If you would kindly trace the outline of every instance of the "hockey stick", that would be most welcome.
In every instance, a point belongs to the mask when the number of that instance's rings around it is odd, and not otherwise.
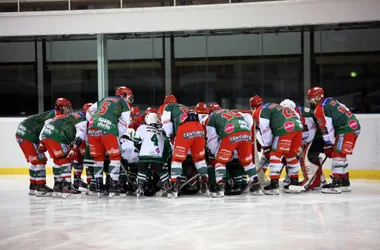
[[[309,185],[299,186],[291,185],[289,186],[289,190],[302,192],[307,190],[310,185],[310,184]],[[321,167],[323,167],[323,165],[327,159],[329,157],[325,156],[324,160],[321,163]],[[317,176],[318,175],[314,175],[314,176],[310,182],[308,183],[312,183],[313,183],[313,182]]]
[[[189,183],[194,180],[201,175],[197,174],[196,175],[192,177],[183,184],[181,185],[180,189],[181,189]]]

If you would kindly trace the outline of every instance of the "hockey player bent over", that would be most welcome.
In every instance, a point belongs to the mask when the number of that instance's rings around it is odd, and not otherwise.
[[[111,184],[109,198],[119,194],[118,184],[120,172],[120,164],[121,156],[119,148],[119,134],[122,135],[127,130],[130,120],[130,105],[133,101],[133,93],[129,88],[122,86],[117,89],[116,96],[104,98],[90,107],[89,112],[92,122],[89,126],[88,133],[88,138],[91,156],[94,157],[94,173],[96,180],[96,189],[100,198],[101,194],[101,189],[103,182],[103,170],[106,153],[108,154],[110,160],[109,171],[111,179]]]
[[[141,144],[139,156],[138,171],[138,187],[136,191],[137,197],[144,195],[145,186],[147,181],[149,166],[150,164],[150,169],[155,171],[160,177],[164,191],[167,191],[169,188],[168,177],[168,173],[166,169],[163,169],[164,161],[163,156],[165,141],[164,131],[160,127],[160,123],[158,119],[157,113],[151,113],[145,114],[145,124],[141,125],[137,130],[135,135],[134,140],[137,144]]]
[[[55,103],[55,109],[31,116],[22,121],[19,125],[16,134],[16,139],[25,156],[26,160],[31,163],[29,170],[30,181],[29,190],[29,195],[44,196],[51,196],[53,191],[53,190],[46,186],[46,172],[45,167],[47,160],[45,155],[42,149],[39,153],[37,149],[40,141],[39,138],[40,133],[44,125],[46,120],[51,119],[58,115],[67,114],[71,112],[71,102],[64,98],[58,98]]]
[[[279,104],[285,107],[290,108],[296,112],[299,118],[302,122],[303,127],[302,138],[302,149],[301,153],[298,158],[299,158],[300,165],[304,176],[304,179],[300,186],[295,186],[293,185],[288,188],[293,189],[300,190],[302,191],[314,189],[319,187],[321,182],[321,178],[324,178],[321,162],[319,158],[319,154],[322,150],[323,153],[323,142],[322,145],[322,149],[321,151],[320,141],[322,138],[319,131],[317,134],[317,126],[314,120],[314,116],[313,111],[308,108],[300,107],[297,108],[295,103],[288,99],[286,99]]]
[[[327,157],[332,158],[332,183],[328,184],[322,186],[322,193],[338,193],[351,191],[350,186],[348,168],[347,155],[352,154],[358,137],[360,133],[360,126],[359,122],[349,109],[334,98],[324,98],[324,90],[320,87],[314,87],[309,90],[307,96],[307,101],[312,105],[316,105],[314,113],[323,137],[324,143],[324,151]]]
[[[262,98],[256,95],[250,99],[250,106],[254,113],[253,116],[259,127],[263,143],[263,151],[265,156],[270,162],[270,175],[271,181],[270,185],[264,188],[264,193],[270,195],[279,195],[279,184],[280,172],[282,167],[281,160],[284,155],[289,169],[290,179],[290,185],[298,185],[299,183],[298,177],[299,165],[297,158],[297,153],[301,146],[302,142],[302,131],[303,127],[295,112],[290,109],[274,103],[269,103],[263,104]],[[286,192],[293,192],[288,186],[284,187]],[[300,191],[293,191],[299,193]]]
[[[66,198],[74,194],[80,194],[79,190],[73,188],[71,179],[72,161],[78,173],[78,171],[81,159],[81,153],[77,151],[81,145],[84,150],[84,145],[82,143],[85,138],[87,127],[87,122],[85,116],[85,112],[75,112],[65,116],[57,116],[47,123],[42,130],[40,137],[47,149],[54,163],[53,172],[55,178],[53,197],[59,197]],[[71,151],[70,146],[73,141],[74,143],[75,150]],[[88,108],[90,106],[85,104],[84,108]],[[78,186],[79,188],[79,183],[77,179]]]
[[[181,183],[180,178],[182,171],[182,162],[187,158],[187,152],[191,149],[192,158],[195,164],[195,166],[201,178],[200,182],[202,192],[209,195],[207,165],[205,159],[205,144],[204,129],[198,119],[198,115],[194,112],[190,112],[186,106],[173,102],[176,101],[175,97],[171,95],[173,97],[170,103],[162,105],[158,112],[161,116],[161,121],[165,132],[168,137],[171,137],[175,135],[174,150],[171,165],[171,181],[173,185],[168,194],[168,198],[177,198]],[[165,97],[165,102],[167,101]]]
[[[263,195],[261,188],[256,172],[256,168],[252,161],[252,145],[250,128],[245,120],[239,113],[230,111],[225,109],[221,109],[218,104],[211,105],[209,110],[210,114],[205,123],[206,127],[207,141],[207,146],[212,154],[216,155],[215,162],[215,169],[217,185],[217,190],[213,193],[213,197],[223,197],[225,190],[226,165],[232,158],[235,148],[238,153],[238,158],[246,173],[249,177],[251,182],[251,186],[250,190],[253,195]]]

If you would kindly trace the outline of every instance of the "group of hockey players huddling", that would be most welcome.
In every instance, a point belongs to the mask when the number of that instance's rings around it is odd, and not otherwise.
[[[293,101],[286,99],[279,104],[273,103],[265,103],[261,97],[256,95],[249,100],[250,110],[232,110],[224,109],[217,104],[207,105],[201,102],[193,110],[179,103],[174,95],[165,96],[164,104],[157,109],[150,107],[142,114],[137,106],[131,107],[134,99],[132,91],[123,85],[117,89],[115,96],[106,97],[95,103],[85,103],[80,111],[74,112],[70,101],[64,98],[58,98],[55,103],[55,109],[28,117],[19,124],[16,134],[16,139],[30,165],[30,176],[29,195],[44,197],[50,196],[66,198],[85,192],[89,195],[116,197],[131,195],[142,196],[165,196],[176,199],[179,195],[201,193],[215,198],[227,195],[237,195],[247,191],[254,195],[278,195],[281,172],[286,169],[286,176],[284,188],[285,193],[299,193],[310,190],[320,189],[324,193],[338,193],[350,191],[347,156],[352,153],[360,131],[359,122],[347,107],[333,98],[325,98],[323,88],[313,87],[307,92],[307,99],[312,109],[296,106]],[[53,161],[54,188],[49,188],[46,184],[46,150]],[[327,157],[332,159],[332,182],[327,184],[322,171],[322,165]],[[86,169],[87,183],[81,179],[83,169]],[[300,183],[298,175],[301,167],[304,179]],[[269,180],[264,173],[270,167]],[[255,136],[260,132],[261,142]],[[326,158],[319,157],[320,153],[324,153]],[[258,160],[258,152],[263,156]],[[259,163],[255,167],[255,160]]]

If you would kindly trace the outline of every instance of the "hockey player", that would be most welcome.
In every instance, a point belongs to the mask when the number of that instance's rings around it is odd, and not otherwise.
[[[163,158],[164,147],[165,143],[165,137],[163,129],[160,128],[160,126],[157,113],[153,112],[145,114],[145,124],[141,125],[137,130],[135,135],[134,140],[137,144],[140,144],[140,148],[138,168],[138,188],[136,192],[137,197],[144,195],[144,191],[146,184],[148,175],[149,165],[151,170],[154,170],[160,177],[164,191],[167,191],[169,188],[168,178],[168,174],[167,170],[163,168],[164,163],[166,159]]]
[[[53,190],[46,186],[46,172],[45,167],[47,160],[45,155],[42,149],[39,153],[37,149],[40,142],[39,137],[41,130],[44,125],[46,120],[51,119],[58,115],[67,114],[71,112],[72,110],[70,101],[64,98],[58,98],[55,102],[55,109],[28,117],[19,124],[16,134],[16,139],[25,156],[27,162],[30,162],[29,174],[30,178],[29,195],[44,196],[51,196],[53,191]]]
[[[90,104],[85,104],[83,107],[83,111],[79,112],[75,112],[68,115],[54,117],[50,122],[46,123],[41,132],[40,137],[47,149],[54,163],[53,172],[55,179],[53,197],[59,197],[66,198],[74,194],[80,194],[79,190],[72,187],[71,174],[72,167],[74,167],[76,184],[79,189],[80,179],[79,171],[81,174],[81,153],[84,153],[84,141],[87,129],[87,122],[85,116],[85,111],[89,108]],[[83,152],[79,152],[80,146]],[[73,142],[73,148],[70,147]]]
[[[168,193],[169,198],[177,198],[181,183],[180,177],[182,173],[182,162],[187,158],[187,152],[191,149],[192,158],[195,164],[197,171],[201,178],[201,188],[202,192],[208,195],[209,193],[207,166],[205,159],[205,144],[204,129],[199,121],[196,112],[190,112],[186,106],[176,103],[176,98],[172,95],[165,97],[165,102],[166,104],[162,105],[158,111],[159,117],[161,113],[161,120],[163,128],[167,136],[170,138],[175,136],[174,149],[171,164],[171,181],[173,185],[171,189]]]
[[[322,193],[338,193],[351,191],[349,178],[347,156],[348,155],[352,154],[358,137],[360,133],[360,125],[358,120],[346,106],[335,99],[330,97],[325,99],[324,94],[324,90],[320,87],[313,87],[308,91],[307,100],[311,105],[315,106],[314,114],[323,137],[324,143],[324,151],[327,157],[332,158],[332,183],[328,184],[322,186]]]
[[[296,157],[302,143],[302,124],[295,113],[295,112],[288,108],[286,108],[274,103],[269,103],[263,104],[262,98],[256,95],[250,99],[250,106],[254,113],[253,116],[259,128],[263,142],[263,152],[266,158],[270,163],[270,175],[271,181],[270,185],[264,188],[264,193],[270,195],[279,195],[279,184],[280,172],[282,167],[281,160],[283,156],[285,156],[291,178],[290,185],[298,185],[299,183],[298,179],[299,163]],[[289,190],[289,186],[285,186],[285,192],[294,192]]]
[[[295,111],[302,122],[303,127],[302,138],[302,149],[301,153],[298,158],[299,158],[300,165],[304,176],[304,180],[299,187],[291,186],[290,189],[306,190],[310,190],[319,187],[321,182],[321,178],[325,178],[322,171],[322,166],[319,157],[319,153],[321,152],[320,141],[322,138],[319,133],[315,136],[317,131],[317,127],[314,118],[313,112],[309,108],[299,107],[297,108],[295,103],[292,100],[286,99],[279,104],[285,107],[290,108]],[[323,142],[322,144],[322,153],[323,151]]]
[[[108,97],[102,99],[90,107],[89,111],[91,123],[88,130],[88,138],[91,156],[94,157],[94,172],[96,180],[96,191],[98,192],[98,196],[101,196],[101,189],[103,181],[103,170],[106,153],[108,154],[110,161],[109,170],[110,176],[112,180],[110,190],[109,197],[113,197],[120,193],[117,185],[119,180],[120,170],[120,164],[121,156],[119,148],[119,134],[120,138],[128,128],[130,121],[130,103],[133,103],[133,93],[129,88],[122,86],[116,90],[116,96]]]
[[[217,185],[217,190],[213,193],[213,197],[224,197],[225,188],[226,165],[232,158],[235,148],[238,153],[238,158],[246,173],[249,177],[251,182],[251,186],[250,190],[253,195],[263,195],[261,188],[256,172],[256,168],[252,161],[252,145],[250,128],[247,123],[239,113],[220,108],[219,104],[212,104],[209,109],[209,116],[205,123],[206,127],[207,141],[207,146],[211,154],[215,155],[215,169]]]

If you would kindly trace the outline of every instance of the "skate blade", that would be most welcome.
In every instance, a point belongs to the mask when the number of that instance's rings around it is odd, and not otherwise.
[[[28,195],[33,196],[34,196],[36,195],[36,191],[34,190],[32,190],[28,192]]]
[[[53,192],[52,197],[55,198],[62,198],[62,193],[57,192]]]
[[[75,194],[67,193],[63,193],[62,195],[62,199],[79,199],[81,198],[81,194]]]
[[[255,196],[260,196],[264,195],[263,191],[261,190],[252,192],[250,193]]]
[[[279,189],[275,189],[273,190],[263,190],[264,194],[267,195],[279,195],[280,194]]]
[[[341,194],[342,192],[341,188],[322,188],[321,192],[325,194]]]
[[[344,192],[351,192],[351,188],[349,187],[341,187],[341,191]]]
[[[290,194],[299,194],[303,191],[301,190],[293,190],[289,188],[290,189],[284,189],[285,193]]]
[[[178,193],[168,193],[167,196],[167,198],[172,199],[176,199],[178,197]]]
[[[48,192],[50,193],[36,193],[36,195],[34,196],[39,197],[52,197],[52,193]]]

